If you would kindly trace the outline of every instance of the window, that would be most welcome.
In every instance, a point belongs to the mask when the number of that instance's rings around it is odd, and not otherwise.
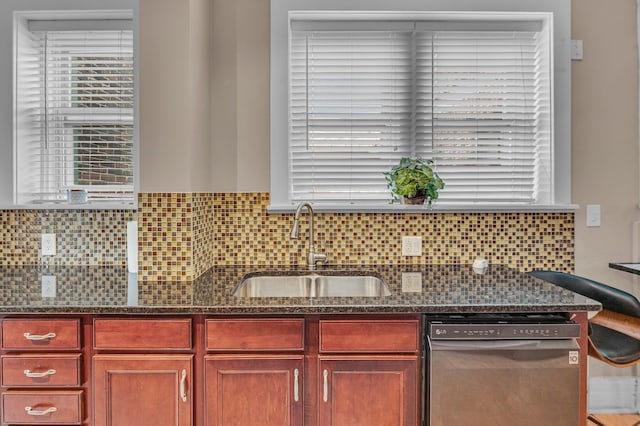
[[[382,175],[404,156],[416,156],[435,160],[436,169],[446,183],[437,205],[446,208],[477,206],[509,207],[518,206],[549,206],[563,201],[563,191],[556,191],[555,161],[560,157],[556,151],[557,135],[554,130],[553,14],[537,12],[483,13],[473,11],[438,13],[413,11],[392,13],[291,10],[286,13],[287,37],[286,115],[281,114],[282,106],[275,97],[283,80],[277,76],[278,53],[272,62],[272,211],[307,199],[319,206],[385,206],[391,198]]]
[[[49,20],[21,17],[16,20],[16,90],[15,94],[16,194],[17,204],[44,203],[67,201],[67,190],[82,189],[87,191],[90,203],[110,202],[133,203],[134,185],[134,69],[132,19],[61,19]]]

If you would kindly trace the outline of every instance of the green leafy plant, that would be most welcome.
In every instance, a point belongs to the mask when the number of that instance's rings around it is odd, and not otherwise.
[[[443,189],[445,185],[443,181],[439,176],[432,168],[433,160],[425,160],[418,158],[402,157],[398,166],[394,166],[389,172],[384,173],[385,179],[392,194],[392,202],[402,198],[407,199],[424,198],[430,207],[433,200],[437,199],[439,195],[439,190]]]

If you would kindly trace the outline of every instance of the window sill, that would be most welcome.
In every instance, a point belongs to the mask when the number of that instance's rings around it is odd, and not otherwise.
[[[430,214],[445,213],[560,213],[573,212],[579,208],[579,205],[569,204],[543,205],[491,205],[487,204],[479,205],[468,204],[462,205],[448,205],[435,203],[431,209],[426,205],[416,206],[397,204],[388,204],[384,205],[376,204],[359,204],[355,205],[326,204],[328,203],[317,204],[311,203],[315,213],[409,213],[413,214],[418,213]],[[269,214],[293,213],[295,211],[297,204],[292,204],[278,205],[273,204],[266,207]]]
[[[18,204],[0,204],[0,210],[137,210],[137,203],[121,202],[100,202],[77,204],[72,204],[65,202],[61,203],[40,203]]]

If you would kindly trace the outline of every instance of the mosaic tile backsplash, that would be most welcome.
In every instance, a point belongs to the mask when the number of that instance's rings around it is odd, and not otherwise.
[[[0,266],[39,265],[45,260],[50,265],[126,265],[126,222],[138,219],[138,260],[140,281],[189,281],[197,278],[212,267],[239,264],[256,264],[272,266],[295,266],[304,264],[308,243],[308,221],[306,213],[301,218],[300,240],[289,240],[289,234],[293,221],[293,214],[268,214],[269,193],[143,193],[139,195],[138,211],[122,210],[0,210]],[[543,268],[571,271],[574,266],[574,213],[315,213],[316,249],[329,255],[329,265],[386,264],[468,264],[480,255],[491,263],[507,265],[522,271]],[[406,235],[418,235],[423,237],[423,255],[416,257],[401,256],[401,238]],[[43,258],[40,251],[40,237],[42,233],[55,233],[57,237],[57,256]]]
[[[136,212],[131,210],[0,210],[0,266],[40,265],[45,263],[49,265],[88,265],[97,266],[126,265],[127,260],[126,235],[126,222],[136,219]],[[40,250],[41,238],[42,233],[56,233],[56,255],[43,257]]]
[[[502,264],[524,271],[543,268],[571,271],[574,265],[574,213],[438,213],[315,213],[316,251],[328,253],[330,265],[382,264],[466,264],[481,256],[496,264]],[[256,264],[278,266],[294,266],[304,264],[308,241],[308,222],[305,214],[301,221],[300,240],[289,240],[289,234],[293,221],[293,214],[268,214],[269,193],[144,193],[139,195],[139,281],[187,281],[194,279],[213,266],[241,264]],[[416,257],[401,256],[401,238],[406,235],[418,235],[423,237],[423,255]]]

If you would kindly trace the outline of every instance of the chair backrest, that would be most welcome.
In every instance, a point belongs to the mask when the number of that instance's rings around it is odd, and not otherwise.
[[[541,279],[595,300],[601,303],[604,309],[623,314],[636,317],[640,317],[640,303],[637,298],[631,294],[613,287],[585,278],[567,273],[554,271],[531,271],[530,275]]]

